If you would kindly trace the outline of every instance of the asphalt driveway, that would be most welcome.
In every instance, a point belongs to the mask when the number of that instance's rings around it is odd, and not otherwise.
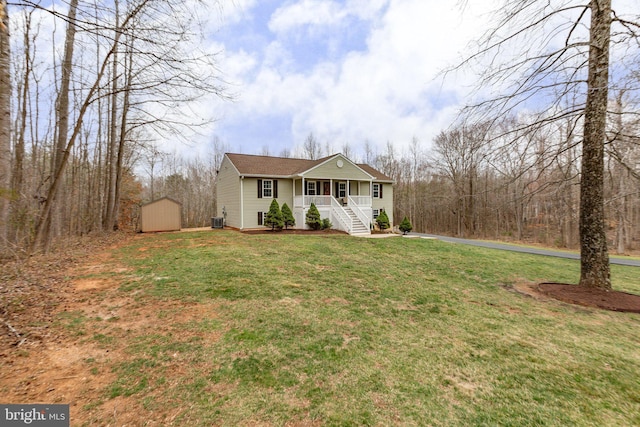
[[[507,244],[497,243],[484,241],[465,239],[437,235],[417,233],[408,233],[412,237],[418,237],[431,238],[452,243],[464,244],[483,247],[492,249],[505,250],[530,254],[565,258],[579,260],[580,258],[579,254],[575,253],[528,247],[523,247]],[[614,264],[627,266],[640,267],[640,260],[610,256],[610,264]]]

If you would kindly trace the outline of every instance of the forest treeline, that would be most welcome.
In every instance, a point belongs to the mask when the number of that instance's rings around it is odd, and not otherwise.
[[[142,189],[135,167],[145,159],[155,157],[155,140],[178,140],[190,130],[206,124],[200,116],[195,120],[189,109],[207,96],[227,97],[220,81],[215,52],[208,51],[202,32],[206,7],[217,3],[185,0],[115,0],[109,1],[69,0],[58,11],[55,4],[44,7],[37,2],[18,1],[8,10],[6,1],[0,2],[0,84],[0,237],[4,253],[15,254],[48,251],[52,242],[62,237],[134,228]]]
[[[119,230],[137,231],[140,205],[166,195],[182,203],[184,227],[208,226],[216,211],[216,175],[224,152],[233,151],[233,142],[213,139],[201,157],[189,155],[190,148],[178,142],[183,129],[194,127],[184,106],[207,94],[225,98],[225,89],[219,84],[215,55],[197,48],[200,37],[191,25],[200,19],[180,1],[116,0],[106,5],[88,1],[70,0],[64,15],[31,7],[21,8],[12,25],[4,14],[1,44],[2,77],[2,110],[10,109],[10,121],[3,115],[0,143],[0,240],[4,257],[48,249],[52,241],[67,237]],[[577,248],[578,238],[582,115],[577,114],[546,121],[544,112],[455,123],[429,141],[418,135],[411,141],[345,143],[334,141],[318,141],[312,133],[294,149],[276,152],[265,146],[257,154],[315,159],[340,152],[357,162],[368,163],[395,179],[394,218],[409,217],[414,231],[469,237],[534,242],[558,247]],[[633,92],[618,86],[610,95],[606,150],[605,205],[609,243],[613,252],[621,253],[640,248],[640,108]],[[175,137],[177,144],[174,152],[163,152],[156,141]],[[637,74],[628,84],[634,88],[638,82]]]

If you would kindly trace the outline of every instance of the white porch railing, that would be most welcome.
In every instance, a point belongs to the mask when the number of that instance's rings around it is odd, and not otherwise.
[[[372,205],[372,198],[369,196],[349,196],[349,205],[352,206],[354,205],[360,207],[369,207],[369,209]]]
[[[351,217],[347,213],[339,202],[335,198],[331,197],[331,211],[334,218],[338,220],[339,224],[337,228],[345,231],[351,235],[353,228],[353,221]]]
[[[333,196],[317,195],[308,195],[304,196],[294,196],[294,207],[307,207],[314,203],[317,207],[324,206],[332,206],[332,202]],[[348,203],[350,207],[355,206],[369,208],[372,206],[372,198],[369,196],[348,196]]]
[[[294,207],[306,207],[310,206],[313,202],[317,207],[328,206],[332,206],[332,201],[333,197],[331,196],[309,195],[304,196],[294,196]]]
[[[370,208],[371,206],[371,198],[364,196],[348,196],[348,205],[356,215],[360,221],[364,224],[369,227],[372,222],[372,212]],[[368,199],[369,204],[360,205],[356,202],[363,201],[363,199]],[[364,210],[359,206],[368,206],[369,209]]]

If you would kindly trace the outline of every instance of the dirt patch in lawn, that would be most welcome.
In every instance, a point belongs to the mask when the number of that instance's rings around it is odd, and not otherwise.
[[[131,272],[112,257],[113,250],[139,236],[116,236],[52,254],[3,264],[0,268],[0,403],[51,403],[70,404],[71,425],[142,425],[142,419],[153,425],[172,425],[177,408],[146,408],[138,395],[110,397],[109,391],[118,377],[117,367],[135,358],[125,344],[138,337],[156,336],[171,337],[180,342],[212,343],[220,339],[220,333],[197,326],[204,318],[215,322],[217,307],[211,304],[187,303],[179,301],[149,300],[136,291],[126,292],[120,290],[121,279],[135,280]],[[185,363],[178,355],[171,355],[163,363],[163,373],[169,379],[184,377]]]

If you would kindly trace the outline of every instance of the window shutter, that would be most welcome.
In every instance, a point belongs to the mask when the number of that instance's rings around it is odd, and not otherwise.
[[[273,196],[274,198],[278,198],[278,182],[277,180],[273,180]]]
[[[379,198],[382,199],[383,197],[383,184],[379,184]]]
[[[339,183],[337,182],[336,181],[334,186],[335,188],[334,197],[338,198],[339,196]]]
[[[258,212],[258,225],[263,225],[263,214],[262,212]]]
[[[262,198],[263,196],[263,191],[262,180],[258,179],[257,183],[258,193],[258,198]]]
[[[322,194],[321,191],[321,183],[318,181],[316,181],[316,195],[320,195]]]

